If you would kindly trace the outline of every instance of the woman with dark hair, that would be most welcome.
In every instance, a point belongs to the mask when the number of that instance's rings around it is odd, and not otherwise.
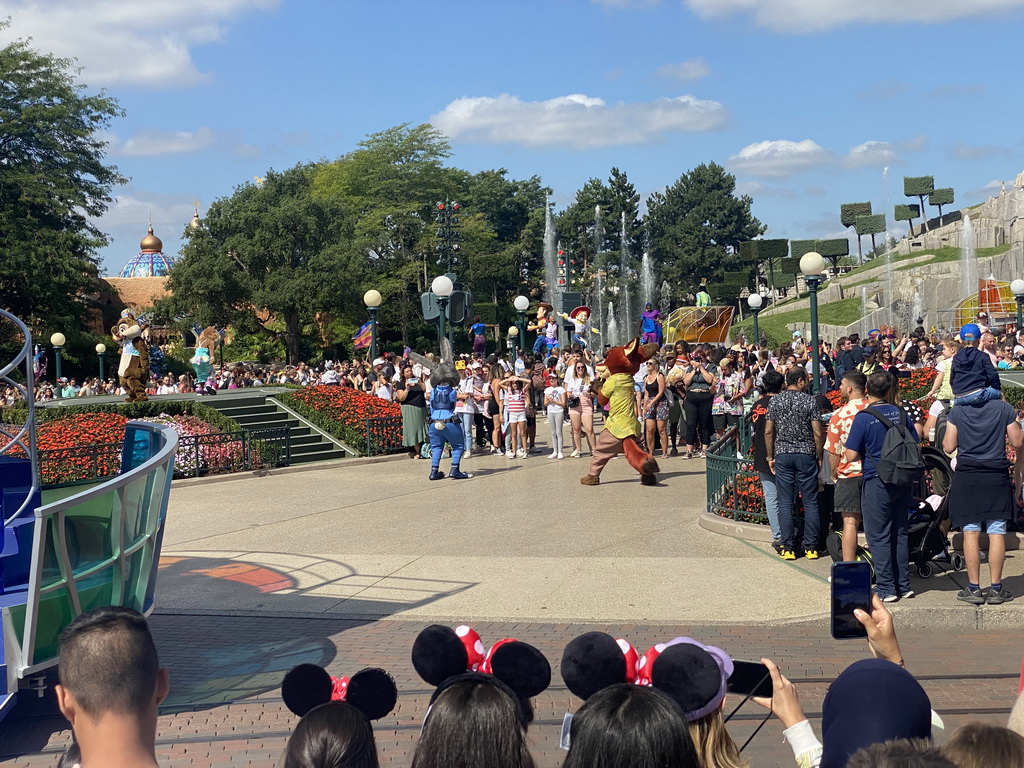
[[[439,693],[430,708],[413,757],[412,768],[451,768],[459,766],[478,768],[534,768],[535,764],[529,752],[520,706],[512,696],[494,683],[480,679],[465,679],[450,685]]]
[[[410,458],[425,458],[421,451],[423,443],[427,441],[427,414],[425,390],[423,383],[416,377],[412,366],[406,365],[401,369],[401,379],[395,388],[394,400],[401,404],[403,427],[403,446],[410,448]]]
[[[283,761],[283,768],[379,768],[377,750],[371,726],[365,715],[355,707],[342,701],[333,701],[314,708],[302,718],[287,743]]]
[[[573,717],[570,728],[570,748],[562,768],[700,768],[686,720],[680,707],[666,694],[655,688],[626,684],[616,684],[608,687],[591,696]]]

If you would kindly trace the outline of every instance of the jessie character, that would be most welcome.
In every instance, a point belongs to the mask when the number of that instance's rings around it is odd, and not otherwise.
[[[599,331],[591,327],[589,322],[591,314],[591,308],[585,305],[574,308],[569,314],[561,313],[562,317],[574,323],[574,330],[573,341],[585,349],[588,347],[588,342],[589,334],[599,334]]]
[[[594,447],[589,474],[581,479],[582,485],[598,485],[605,464],[620,453],[624,453],[628,462],[640,475],[641,484],[656,486],[659,467],[655,459],[643,450],[639,444],[640,426],[635,412],[634,376],[639,370],[641,365],[656,354],[658,348],[656,344],[641,345],[639,337],[624,346],[611,348],[608,352],[603,365],[598,368],[599,375],[607,377],[601,387],[598,398],[600,404],[609,408],[608,417]]]

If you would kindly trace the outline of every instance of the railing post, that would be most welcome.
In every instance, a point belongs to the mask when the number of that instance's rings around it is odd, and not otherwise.
[[[290,425],[285,427],[285,461],[283,466],[290,466],[291,462],[291,434],[290,436],[291,427]]]
[[[199,438],[198,434],[191,437],[194,445],[194,458],[195,462],[194,467],[194,476],[199,478],[200,470],[200,459]]]
[[[371,418],[367,416],[366,423],[366,456],[372,456],[371,447]]]

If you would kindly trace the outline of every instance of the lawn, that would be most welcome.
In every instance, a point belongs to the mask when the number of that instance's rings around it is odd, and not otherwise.
[[[810,318],[810,309],[806,308],[779,313],[775,315],[759,317],[759,335],[767,337],[771,346],[775,346],[790,338],[791,334],[787,324],[799,322],[808,322]],[[840,326],[851,324],[861,317],[861,299],[857,297],[849,297],[841,300],[820,305],[818,315],[819,323]],[[752,334],[752,319],[733,324],[733,337],[741,332]]]
[[[906,269],[927,264],[947,262],[959,259],[961,254],[961,249],[948,246],[930,251],[932,257],[899,269]],[[847,275],[858,275],[885,266],[886,262],[884,258],[878,258],[850,271]],[[977,249],[977,259],[985,258],[999,255],[1008,251],[1011,246],[1007,245]],[[893,264],[929,254],[929,251],[918,251],[907,254],[896,255],[893,260]]]

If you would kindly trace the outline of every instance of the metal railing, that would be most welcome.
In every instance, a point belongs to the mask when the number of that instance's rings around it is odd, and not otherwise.
[[[173,470],[175,478],[206,476],[212,474],[246,471],[269,467],[288,466],[291,462],[291,426],[278,427],[188,436],[181,436],[178,441]],[[115,442],[60,449],[46,449],[38,451],[40,474],[46,486],[70,485],[118,474],[123,443]]]
[[[23,424],[13,429],[13,434],[0,431],[0,455],[8,454],[12,449],[27,457],[30,463],[31,486],[19,508],[10,513],[4,508],[4,528],[27,510],[32,503],[39,486],[39,478],[36,454],[36,437],[33,387],[34,381],[32,345],[32,335],[27,326],[16,316],[0,308],[0,317],[14,324],[24,341],[17,355],[0,370],[0,381],[16,389],[27,404],[27,416]],[[24,366],[24,382],[20,382],[11,377],[20,365]]]
[[[749,419],[743,419],[739,424],[728,428],[721,438],[708,448],[706,464],[706,496],[708,513],[738,521],[768,525],[768,520],[761,483],[758,472],[754,470],[750,450],[752,446],[752,426]]]
[[[402,416],[386,416],[384,417],[367,417],[366,422],[366,455],[370,456],[396,452],[404,450],[402,443]]]

